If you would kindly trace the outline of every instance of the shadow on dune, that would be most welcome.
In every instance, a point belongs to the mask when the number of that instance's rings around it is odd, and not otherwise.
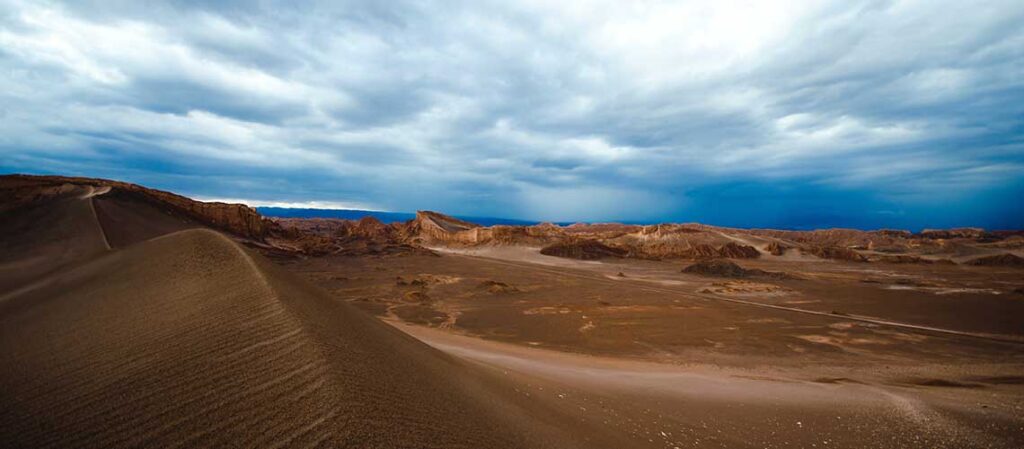
[[[4,288],[0,311],[0,420],[8,447],[122,447],[126,446],[193,447],[572,447],[578,444],[565,429],[543,422],[554,419],[553,411],[523,400],[491,373],[445,355],[300,281],[223,235],[129,198],[104,198],[96,213],[91,198],[64,195],[39,205],[4,226],[6,267],[41,251],[63,255],[19,276],[14,269],[4,271]],[[105,226],[115,249],[107,249]]]

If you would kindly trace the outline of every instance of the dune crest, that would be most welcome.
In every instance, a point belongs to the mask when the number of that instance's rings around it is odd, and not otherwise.
[[[8,405],[0,413],[0,422],[9,437],[7,444],[23,447],[113,446],[210,447],[396,447],[422,441],[424,447],[535,447],[552,440],[566,445],[555,430],[526,417],[520,410],[501,405],[501,391],[472,369],[375,320],[302,284],[213,230],[197,229],[173,233],[106,255],[76,269],[70,279],[11,298],[0,307],[2,387]]]

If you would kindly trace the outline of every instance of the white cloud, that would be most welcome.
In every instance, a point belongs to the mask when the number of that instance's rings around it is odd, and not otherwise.
[[[547,217],[560,210],[591,216],[579,203],[611,215],[613,202],[593,203],[585,198],[605,196],[658,209],[657,202],[688,188],[725,179],[812,179],[849,188],[930,188],[942,176],[986,186],[1014,180],[1013,172],[984,167],[1014,167],[1023,156],[1011,145],[1018,140],[1024,101],[1024,6],[1014,1],[953,2],[815,1],[758,2],[734,1],[533,1],[442,3],[427,8],[414,3],[350,2],[293,7],[271,2],[239,10],[169,4],[0,2],[0,150],[10,171],[103,167],[106,174],[150,172],[202,179],[217,173],[249,188],[260,188],[262,179],[276,179],[261,195],[271,201],[274,189],[296,189],[278,199],[291,203],[301,196],[410,209],[429,203],[445,209],[474,203],[472,213],[499,213],[512,207]]]
[[[243,204],[252,207],[267,207],[290,208],[315,209],[332,209],[384,211],[365,204],[353,202],[325,201],[285,201],[232,198],[204,197],[194,197],[195,200],[206,202],[218,202],[232,204]]]

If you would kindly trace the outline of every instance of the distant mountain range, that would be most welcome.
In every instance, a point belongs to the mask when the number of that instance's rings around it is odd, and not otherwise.
[[[396,212],[388,212],[350,209],[323,209],[268,207],[256,207],[257,211],[261,214],[268,217],[289,218],[331,218],[357,220],[367,216],[373,217],[385,223],[405,222],[416,218],[416,213]],[[539,224],[541,222],[523,220],[489,217],[457,216],[456,218],[485,226],[502,225],[527,226]],[[567,225],[572,223],[555,223],[562,225]]]

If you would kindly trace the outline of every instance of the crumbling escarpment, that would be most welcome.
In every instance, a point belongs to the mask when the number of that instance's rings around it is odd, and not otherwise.
[[[179,195],[124,182],[89,178],[53,176],[9,175],[4,177],[0,185],[8,199],[3,207],[7,209],[12,209],[28,205],[46,197],[66,193],[69,187],[80,186],[109,189],[103,194],[113,197],[124,197],[147,202],[153,205],[188,217],[200,223],[244,238],[262,242],[268,235],[273,225],[270,221],[262,217],[255,209],[245,205],[216,202],[201,202]]]

